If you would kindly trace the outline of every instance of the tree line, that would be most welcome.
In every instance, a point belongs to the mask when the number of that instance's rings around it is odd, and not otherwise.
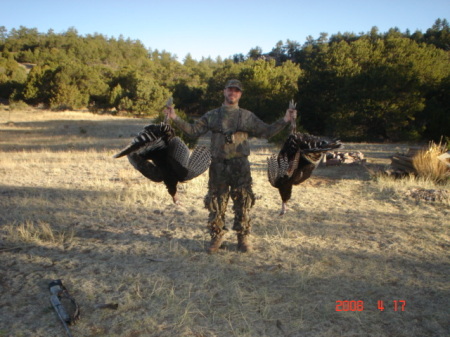
[[[173,96],[178,112],[185,118],[195,117],[221,104],[223,84],[230,78],[238,78],[244,83],[245,91],[240,105],[252,111],[268,123],[280,117],[292,98],[299,103],[299,128],[311,133],[339,137],[344,140],[365,141],[434,140],[450,136],[450,30],[447,20],[438,19],[426,32],[401,32],[395,28],[381,34],[375,26],[367,33],[322,34],[316,39],[309,36],[303,44],[290,40],[278,42],[270,52],[264,54],[259,47],[252,48],[246,55],[238,54],[224,60],[207,58],[197,61],[187,54],[181,63],[171,52],[148,49],[138,40],[109,37],[99,34],[81,36],[74,27],[60,34],[50,30],[44,34],[33,28],[22,27],[8,31],[0,26],[0,100],[12,102],[19,102],[58,110],[86,108],[94,112],[126,113],[135,115],[157,116],[169,96]]]

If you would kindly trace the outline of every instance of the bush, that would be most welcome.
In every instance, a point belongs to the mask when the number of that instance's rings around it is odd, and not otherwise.
[[[419,151],[413,158],[413,165],[416,171],[418,176],[439,183],[444,183],[448,181],[450,177],[450,172],[448,168],[442,161],[437,157],[446,152],[447,146],[446,144],[430,142],[430,143],[427,149]]]
[[[10,101],[9,106],[9,110],[12,111],[25,110],[29,108],[29,107],[24,101],[20,100],[16,101]]]
[[[71,110],[83,107],[87,105],[88,99],[87,95],[83,95],[79,90],[77,86],[65,83],[60,83],[53,92],[53,96],[50,100],[50,105],[51,109],[56,110]]]

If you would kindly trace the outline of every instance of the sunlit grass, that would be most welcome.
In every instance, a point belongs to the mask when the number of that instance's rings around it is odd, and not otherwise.
[[[73,228],[69,228],[66,230],[54,230],[50,224],[42,221],[35,223],[31,221],[26,221],[23,223],[10,225],[6,227],[7,235],[8,239],[12,242],[19,243],[25,243],[29,244],[34,243],[39,245],[42,244],[59,245],[69,243],[73,240],[75,234]]]
[[[174,205],[164,185],[151,182],[134,170],[125,158],[113,159],[112,155],[129,141],[131,133],[149,122],[90,115],[44,112],[31,115],[12,112],[13,125],[0,124],[1,159],[0,164],[0,264],[4,267],[0,280],[0,331],[6,336],[60,336],[65,333],[53,311],[48,309],[48,280],[61,278],[82,307],[83,318],[71,328],[73,335],[88,336],[344,336],[406,336],[445,335],[448,324],[445,309],[448,278],[449,204],[443,200],[434,202],[412,197],[408,192],[414,189],[449,189],[448,185],[433,183],[431,179],[394,179],[383,177],[372,178],[363,166],[319,167],[308,181],[294,188],[288,211],[282,218],[278,215],[281,202],[278,191],[268,184],[265,159],[278,150],[269,144],[252,140],[253,151],[251,155],[253,186],[257,199],[251,213],[253,230],[251,238],[255,250],[251,255],[236,252],[236,236],[231,230],[226,237],[223,250],[212,256],[205,253],[209,238],[206,228],[208,213],[203,204],[208,178],[207,173],[180,186],[181,206]],[[363,151],[370,165],[389,164],[389,155],[409,148],[400,144],[355,144],[346,144],[347,149]],[[337,300],[364,300],[366,309],[361,312],[337,312],[335,308]],[[380,314],[376,306],[378,299],[391,303],[394,299],[407,301],[406,312],[394,312],[391,308]],[[57,147],[53,147],[55,130],[68,133],[70,137],[59,137]],[[228,228],[232,226],[233,216],[231,199],[226,218]],[[117,310],[98,309],[98,304],[118,303]],[[97,122],[98,135],[88,122],[90,117]],[[82,118],[85,132],[79,133]]]
[[[419,151],[413,158],[413,165],[418,174],[419,177],[426,180],[431,180],[432,182],[443,183],[450,183],[450,172],[448,168],[438,157],[447,151],[447,147],[441,143],[437,144],[433,142],[430,142],[429,146],[425,149]]]

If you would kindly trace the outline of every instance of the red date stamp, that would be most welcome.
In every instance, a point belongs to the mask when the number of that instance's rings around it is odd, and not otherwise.
[[[345,300],[347,301],[336,301],[336,311],[363,311],[364,309],[364,301],[358,300],[360,301],[349,301]]]
[[[354,300],[343,300],[345,301],[338,300],[336,303],[335,311],[365,311],[365,306],[364,301],[360,300],[356,301]],[[392,304],[392,309],[395,311],[405,311],[406,304],[406,300],[394,300]],[[385,311],[385,310],[389,309],[389,304],[383,300],[377,300],[377,309],[381,311]]]

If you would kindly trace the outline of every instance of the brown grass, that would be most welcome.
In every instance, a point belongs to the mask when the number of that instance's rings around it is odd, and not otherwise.
[[[441,182],[446,182],[449,180],[450,176],[447,166],[437,157],[446,152],[446,146],[441,143],[437,144],[433,142],[430,142],[427,148],[418,152],[413,158],[413,165],[415,169],[418,173],[418,176],[424,179],[428,179],[434,182],[443,183]]]
[[[30,221],[25,221],[25,223],[15,224],[6,227],[7,232],[7,236],[11,242],[37,244],[53,244],[57,245],[61,244],[68,243],[73,239],[74,235],[73,229],[69,228],[68,231],[55,232],[51,225],[45,222],[40,221],[36,224]]]
[[[80,304],[83,316],[71,329],[74,336],[441,336],[449,334],[448,311],[449,281],[449,201],[431,202],[410,197],[407,191],[420,188],[450,190],[448,185],[435,186],[430,181],[378,179],[373,180],[363,166],[319,167],[310,180],[295,188],[285,217],[279,217],[280,197],[267,181],[266,158],[277,150],[262,141],[252,141],[253,151],[251,158],[255,192],[258,198],[252,213],[254,253],[248,254],[236,253],[236,237],[229,233],[224,249],[212,257],[203,252],[209,239],[205,229],[207,211],[202,207],[207,184],[206,173],[181,187],[182,206],[174,206],[163,185],[150,182],[133,169],[126,159],[112,159],[112,155],[123,146],[149,121],[76,112],[56,113],[45,111],[10,111],[0,109],[0,336],[64,336],[64,331],[49,303],[48,282],[59,277]],[[389,164],[391,154],[408,150],[408,144],[346,144],[347,149],[362,151],[368,159],[368,168]],[[364,301],[364,311],[336,311],[336,301]],[[394,311],[393,300],[406,300],[405,311]],[[99,308],[106,303],[118,303],[117,310]],[[381,299],[387,308],[382,313],[376,308]],[[230,204],[227,221],[232,220]]]

